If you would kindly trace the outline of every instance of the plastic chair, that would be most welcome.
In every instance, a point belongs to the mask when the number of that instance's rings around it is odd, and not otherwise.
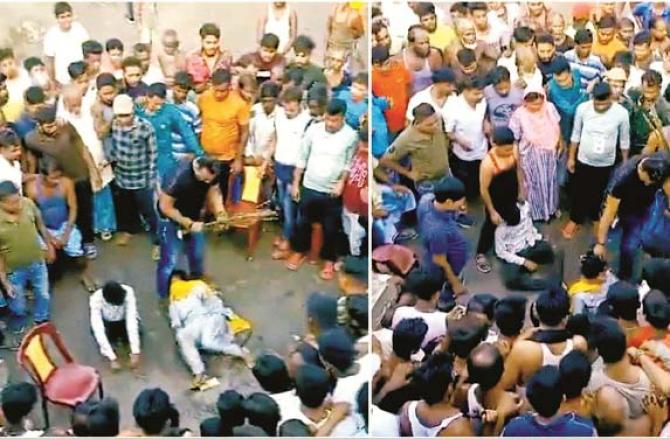
[[[404,278],[417,264],[416,254],[410,249],[400,245],[390,244],[378,247],[373,250],[372,257],[375,267],[379,272],[396,274]]]
[[[63,342],[61,335],[51,323],[47,322],[34,327],[24,337],[17,353],[17,359],[20,365],[24,368],[41,390],[44,420],[47,428],[49,427],[48,402],[73,408],[78,404],[87,400],[98,390],[100,399],[104,397],[102,381],[96,369],[76,363]],[[47,339],[51,339],[65,362],[63,365],[57,365],[52,359],[46,347]]]

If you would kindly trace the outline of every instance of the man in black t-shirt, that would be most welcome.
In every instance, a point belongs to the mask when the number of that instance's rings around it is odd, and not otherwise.
[[[217,161],[208,157],[199,157],[181,167],[171,185],[159,195],[159,206],[160,220],[159,231],[161,254],[157,269],[157,287],[160,298],[168,298],[170,277],[177,264],[179,254],[184,244],[191,275],[201,276],[204,271],[204,240],[202,215],[206,204],[212,206],[212,210],[218,220],[225,219],[227,215],[224,208],[218,184],[219,170]]]
[[[594,253],[599,256],[604,257],[606,248],[607,234],[614,220],[618,216],[622,231],[620,246],[619,268],[618,277],[623,280],[631,280],[636,254],[641,245],[641,234],[643,225],[656,192],[670,175],[670,158],[667,153],[662,152],[647,156],[637,156],[622,164],[615,172],[608,186],[605,204],[597,230],[597,242],[594,248]]]

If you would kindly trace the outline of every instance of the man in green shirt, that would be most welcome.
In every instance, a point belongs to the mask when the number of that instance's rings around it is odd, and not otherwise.
[[[49,282],[46,261],[50,262],[55,259],[55,251],[38,209],[30,199],[21,196],[17,187],[12,182],[4,181],[0,183],[0,285],[4,291],[4,297],[0,297],[0,307],[9,305],[10,315],[9,328],[16,333],[21,333],[25,327],[27,319],[25,289],[29,282],[35,295],[33,315],[34,323],[38,324],[49,320],[50,308]]]

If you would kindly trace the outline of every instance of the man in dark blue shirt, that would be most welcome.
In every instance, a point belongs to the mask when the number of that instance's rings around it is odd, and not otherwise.
[[[434,192],[424,195],[419,204],[417,211],[419,226],[424,248],[424,268],[428,271],[437,273],[446,281],[438,305],[439,310],[449,310],[454,304],[454,297],[466,292],[461,279],[461,274],[468,258],[468,241],[461,231],[456,221],[457,215],[462,214],[466,211],[465,187],[461,181],[453,177],[448,177],[435,185]]]
[[[588,437],[595,436],[595,429],[591,420],[582,417],[572,412],[560,414],[559,408],[563,399],[563,394],[560,390],[560,374],[558,368],[554,366],[543,366],[528,382],[526,393],[527,398],[535,413],[526,413],[511,420],[502,432],[502,436],[507,437]]]

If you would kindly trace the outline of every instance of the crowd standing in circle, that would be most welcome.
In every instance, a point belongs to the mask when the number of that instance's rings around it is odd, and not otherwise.
[[[128,344],[130,369],[153,360],[142,356],[141,314],[154,311],[143,309],[134,288],[111,279],[96,284],[95,261],[99,250],[96,241],[111,241],[122,247],[145,232],[153,247],[149,256],[156,262],[155,291],[185,362],[193,376],[191,390],[206,390],[219,384],[216,377],[209,376],[200,351],[240,357],[252,371],[263,391],[247,395],[225,388],[216,405],[218,416],[203,421],[199,431],[180,427],[180,413],[164,390],[150,387],[139,393],[132,408],[135,425],[121,418],[113,388],[107,398],[76,405],[70,428],[61,425],[44,431],[30,415],[39,397],[35,386],[25,382],[7,384],[1,392],[2,436],[74,435],[79,436],[155,435],[354,436],[367,434],[367,386],[375,361],[367,352],[367,268],[368,76],[361,68],[360,38],[364,37],[367,19],[365,5],[353,2],[323,5],[331,10],[326,24],[325,67],[314,57],[315,40],[300,33],[298,5],[285,2],[269,2],[257,25],[257,46],[237,59],[224,45],[220,24],[209,22],[199,27],[200,47],[188,54],[181,49],[179,35],[192,30],[143,31],[142,41],[128,48],[112,34],[105,42],[90,39],[86,24],[75,19],[75,5],[60,1],[53,6],[54,25],[44,35],[42,56],[19,59],[11,47],[0,48],[0,289],[0,306],[8,315],[8,328],[16,343],[32,325],[46,324],[51,318],[50,291],[72,261],[90,298],[91,335],[113,371],[125,367],[119,344]],[[306,301],[308,331],[285,357],[263,351],[253,355],[235,338],[235,325],[241,321],[209,278],[219,262],[204,259],[207,242],[223,238],[242,201],[278,212],[282,231],[275,239],[272,258],[296,271],[309,260],[324,281],[338,280],[341,296],[313,292]],[[129,3],[127,20],[145,22],[157,14],[157,4],[143,4],[139,16]],[[177,269],[182,254],[186,262],[186,270]],[[31,320],[27,302],[33,301]]]
[[[370,390],[372,397],[370,434],[374,436],[670,436],[667,401],[670,394],[670,240],[670,167],[669,8],[666,2],[594,2],[590,3],[512,2],[466,2],[440,3],[395,1],[373,4],[371,25],[372,99],[372,240],[373,354],[380,360]],[[471,263],[477,279],[499,277],[499,291],[485,290],[469,276]],[[564,262],[579,266],[579,277],[565,275]],[[559,241],[549,239],[551,228],[558,229]],[[465,229],[479,230],[476,239]]]

